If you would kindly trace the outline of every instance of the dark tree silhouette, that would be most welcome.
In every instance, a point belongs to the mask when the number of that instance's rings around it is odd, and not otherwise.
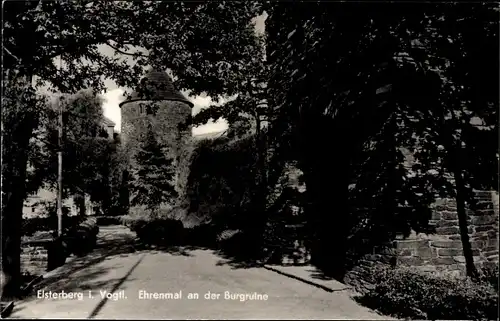
[[[162,148],[155,136],[153,130],[148,130],[144,141],[140,144],[140,148],[134,156],[137,166],[133,173],[133,178],[131,185],[132,198],[131,205],[144,205],[154,213],[156,213],[162,203],[166,202],[178,195],[172,183],[174,176],[173,159],[166,157]]]

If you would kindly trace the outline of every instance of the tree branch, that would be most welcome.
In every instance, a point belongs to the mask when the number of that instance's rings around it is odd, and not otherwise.
[[[22,61],[20,60],[22,59],[20,59],[16,56],[4,46],[3,45],[3,49],[12,57],[18,62]]]
[[[126,55],[133,56],[137,56],[147,58],[150,56],[137,52],[138,53],[127,53],[119,49],[112,45],[108,42],[106,42],[106,46],[107,45],[119,53]]]

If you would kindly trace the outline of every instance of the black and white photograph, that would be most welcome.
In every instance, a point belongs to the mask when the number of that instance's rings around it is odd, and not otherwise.
[[[499,316],[499,60],[500,3],[496,2],[384,1],[223,1],[3,0],[2,5],[1,178],[1,319],[161,319],[346,320],[498,320]]]

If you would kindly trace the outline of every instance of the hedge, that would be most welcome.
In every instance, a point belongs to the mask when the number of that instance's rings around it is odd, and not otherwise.
[[[482,281],[475,282],[468,278],[432,275],[423,273],[410,268],[394,268],[383,267],[373,271],[375,283],[372,289],[357,299],[363,304],[385,314],[399,318],[420,319],[446,319],[491,320],[498,319],[498,294],[495,288],[490,283]]]

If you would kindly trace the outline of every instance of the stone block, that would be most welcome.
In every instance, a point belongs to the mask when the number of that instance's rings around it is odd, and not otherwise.
[[[435,208],[439,206],[444,206],[446,203],[446,199],[442,198],[439,198],[435,199],[434,203],[430,204],[432,205],[430,206]]]
[[[453,240],[438,240],[434,241],[431,241],[431,246],[439,248],[455,248],[460,249],[462,248],[462,244],[461,241]]]
[[[451,256],[459,256],[463,254],[463,253],[462,249],[445,248],[441,248],[437,250],[438,256],[442,257]]]
[[[441,214],[443,220],[457,220],[458,218],[458,216],[456,212],[446,211],[442,211]]]
[[[484,199],[491,200],[492,198],[492,192],[490,191],[483,191],[478,190],[474,191],[475,198],[480,199]]]
[[[489,262],[484,262],[483,265],[486,269],[487,268],[493,269],[498,266],[498,262],[492,261],[487,261]]]
[[[459,235],[452,235],[448,237],[450,238],[448,239],[453,240],[461,240],[461,236]]]
[[[483,249],[486,245],[486,241],[480,240],[473,240],[469,243],[471,243],[471,247],[474,249]]]
[[[436,227],[438,228],[442,227],[459,226],[458,220],[441,220],[436,223]]]
[[[488,238],[487,233],[486,235],[482,234],[477,234],[477,232],[475,236],[474,234],[474,236],[470,238],[470,241],[482,241],[487,242],[489,240],[489,236]]]
[[[394,245],[396,249],[415,249],[415,250],[422,247],[428,247],[429,245],[429,241],[427,240],[399,240],[394,242]]]
[[[397,252],[397,256],[410,256],[414,255],[412,251],[413,250],[407,249],[402,249]]]
[[[497,262],[499,261],[499,257],[498,253],[493,255],[487,256],[487,260],[491,262]]]
[[[436,233],[440,235],[449,235],[458,234],[459,232],[459,228],[457,227],[442,227],[440,228],[436,228]]]
[[[498,231],[496,226],[494,230],[489,230],[487,233],[488,238],[497,238],[498,236]]]
[[[418,256],[423,259],[427,259],[430,258],[438,256],[435,254],[438,254],[429,247],[425,247],[427,248],[422,247],[417,250],[417,256]]]
[[[437,272],[437,267],[434,265],[424,265],[419,267],[419,270],[423,272]]]
[[[482,210],[476,210],[472,211],[471,216],[495,216],[495,212],[494,209],[484,209]]]
[[[491,224],[495,223],[496,219],[494,216],[473,216],[472,219],[472,224],[475,225],[482,225]]]
[[[452,204],[445,204],[443,205],[437,205],[435,206],[435,210],[439,212],[456,212],[456,206],[455,206]]]
[[[498,247],[490,246],[492,247],[487,247],[482,251],[487,252],[491,252],[495,251],[498,252]]]
[[[419,266],[423,264],[424,263],[422,259],[418,257],[398,257],[397,262],[398,266],[400,263],[401,265],[410,266]]]
[[[451,265],[455,263],[455,262],[452,257],[436,257],[438,258],[434,258],[431,260],[432,264],[437,265]]]
[[[496,229],[496,227],[491,225],[477,225],[479,226],[475,226],[475,232],[488,232]]]
[[[455,269],[459,271],[461,276],[465,276],[466,274],[466,265],[463,263],[459,264],[457,264],[455,268]]]
[[[460,263],[464,263],[466,262],[465,257],[466,256],[454,256],[453,259],[455,262]],[[473,256],[474,263],[475,262],[479,262],[481,259],[481,257],[479,256]]]
[[[476,203],[475,208],[477,210],[481,210],[494,209],[492,201],[480,201]]]
[[[442,218],[442,216],[440,212],[434,211],[433,211],[431,215],[431,220],[441,220]]]
[[[499,249],[498,248],[498,239],[496,238],[491,238],[493,239],[489,239],[486,244],[487,244],[487,248],[491,248],[491,247]]]
[[[484,251],[482,252],[484,256],[488,258],[489,257],[496,255],[498,255],[498,251],[494,250],[496,251]]]

